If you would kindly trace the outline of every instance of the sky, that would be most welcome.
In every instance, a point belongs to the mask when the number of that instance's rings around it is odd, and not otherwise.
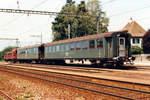
[[[53,37],[51,27],[54,20],[55,16],[54,16],[32,15],[3,13],[0,12],[0,38],[18,38],[20,43],[19,42],[19,46],[24,46],[36,44],[41,42],[41,41],[40,37],[33,37],[33,35],[41,35],[42,33],[42,43],[51,42]],[[131,17],[132,17],[132,19],[136,21],[147,31],[150,27],[150,12],[149,14],[150,8],[150,0],[100,0],[101,4],[102,10],[105,11],[107,16],[110,20],[109,27],[109,31],[117,31],[121,29],[129,22]],[[0,8],[12,9],[16,9],[37,10],[45,11],[58,12],[60,11],[63,5],[65,5],[66,1],[67,0],[0,0]],[[16,46],[16,41],[12,40],[0,40],[0,51],[9,46]],[[78,3],[82,0],[74,0]],[[19,5],[17,5],[17,1],[19,1]],[[87,1],[89,0],[84,0]]]

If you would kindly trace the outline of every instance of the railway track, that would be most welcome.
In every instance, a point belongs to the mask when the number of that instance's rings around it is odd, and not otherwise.
[[[71,66],[67,66],[57,65],[45,65],[37,64],[39,65],[35,64],[15,64],[15,66],[19,66],[30,67],[42,68],[47,69],[59,70],[63,71],[61,70],[68,71],[74,71],[78,72],[93,73],[98,73],[103,70],[103,71],[107,71],[109,70],[105,70],[100,68],[96,68],[82,67],[78,67],[74,66],[76,67]],[[9,65],[11,64],[6,64]]]
[[[98,80],[101,80],[95,78],[76,75],[66,74],[44,71],[45,70],[34,69],[26,68],[12,67],[4,66],[6,67],[1,67],[0,71],[4,71],[8,72],[13,73],[24,76],[36,79],[38,79],[42,80],[59,84],[71,87],[80,89],[94,93],[101,94],[109,96],[109,98],[113,98],[115,100],[117,97],[117,99],[121,99],[126,100],[124,99],[133,100],[148,100],[149,97],[150,99],[150,91],[139,90],[125,87],[122,87],[105,84],[99,83]],[[140,84],[130,83],[124,82],[124,84],[134,85],[135,87],[138,86],[143,87],[143,86],[147,87],[147,90],[150,86],[148,85]],[[115,82],[115,80],[111,80],[111,82]],[[92,82],[94,81],[90,81],[94,79],[96,81]],[[123,82],[122,83],[123,85]]]
[[[62,74],[64,78],[65,76],[63,75],[65,75],[69,76],[71,74],[69,74],[63,73],[65,72],[59,74],[60,71],[75,72],[82,72],[80,73],[84,72],[85,74],[85,72],[89,74],[94,73],[109,72],[113,73],[114,72],[125,72],[127,71],[119,70],[107,69],[93,68],[77,67],[67,66],[69,67],[57,65],[52,65],[48,66],[44,65],[30,64],[14,64],[16,65],[12,64],[14,65],[7,64],[6,66],[11,66],[9,67],[15,66],[22,67],[20,66],[27,67],[31,68],[32,71],[32,68],[40,68],[46,70],[52,69],[53,70],[57,70],[55,71],[54,72],[56,76],[56,71],[58,75],[58,76],[62,76]],[[113,80],[109,79],[99,78],[97,81],[97,78],[92,77],[90,81],[93,81],[106,84],[108,83],[110,84],[111,82],[111,85],[114,85],[113,83],[115,82],[115,86],[116,85],[123,86],[128,88],[139,89],[145,90],[148,91],[146,90],[150,91],[150,85],[147,85],[147,84],[144,86],[143,87],[144,82],[143,84],[131,82],[126,82],[127,83],[131,84],[128,86],[127,87],[125,83],[124,85],[125,81],[122,82],[122,81]],[[75,74],[70,76],[74,76],[73,78],[76,78],[78,75]],[[134,84],[138,85],[137,84],[139,85],[135,87],[134,88]],[[130,72],[129,70],[129,73],[133,73],[135,71],[131,72],[133,71]],[[86,81],[86,79],[83,75],[82,78],[83,80],[83,76],[84,77]],[[111,81],[114,81],[112,84]],[[48,72],[50,73],[49,70]],[[53,73],[52,71],[51,73]],[[137,74],[136,72],[135,74]],[[141,86],[142,84],[142,88]]]
[[[9,95],[4,92],[5,91],[0,90],[0,100],[13,100]]]

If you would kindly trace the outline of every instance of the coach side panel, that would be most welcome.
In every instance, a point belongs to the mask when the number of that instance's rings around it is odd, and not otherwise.
[[[27,60],[38,59],[39,58],[38,53],[38,48],[24,48],[26,49],[22,49],[17,51],[18,59]]]
[[[48,46],[45,47],[45,51],[44,54],[45,59],[79,59],[86,58],[84,59],[100,58],[104,58],[106,57],[105,46],[106,48],[105,43],[106,45],[105,40],[104,38],[99,38],[101,39],[94,39],[81,41],[68,43],[56,45]]]

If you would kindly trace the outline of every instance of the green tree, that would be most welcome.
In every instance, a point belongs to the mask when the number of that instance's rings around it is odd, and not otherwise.
[[[75,33],[77,37],[88,35],[95,33],[96,31],[92,25],[93,25],[93,21],[92,18],[91,18],[87,8],[86,9],[86,5],[84,1],[82,1],[77,7],[77,13],[75,14],[83,16],[85,15],[90,17],[77,17],[78,23],[76,24],[78,24],[76,33]]]
[[[103,12],[101,12],[99,4],[97,4],[98,7],[94,10],[92,11],[88,9],[92,9],[89,7],[87,7],[90,3],[87,4],[83,1],[82,0],[80,4],[74,4],[76,3],[71,0],[67,0],[67,2],[65,6],[64,5],[60,13],[67,13],[75,15],[78,15],[76,16],[71,16],[65,15],[67,16],[58,15],[55,19],[52,26],[54,40],[53,38],[53,42],[54,41],[67,39],[69,37],[69,33],[68,28],[70,25],[70,36],[71,38],[78,37],[86,35],[96,34],[97,28],[97,23],[96,25],[97,19],[96,17],[90,17],[93,16],[97,16],[98,14],[103,17],[106,14]],[[100,19],[100,26],[101,32],[107,32],[108,22],[109,22],[107,18],[102,18],[104,19]],[[87,17],[80,17],[82,16],[89,16]]]
[[[71,4],[70,5],[74,2],[71,0],[67,0],[67,4]]]
[[[97,23],[98,25],[98,21],[100,25],[99,26],[100,32],[103,33],[108,31],[108,25],[109,27],[108,23],[109,25],[109,20],[106,16],[106,13],[102,11],[100,4],[100,1],[98,0],[88,0],[87,6],[88,12],[89,10],[90,15],[99,16],[97,18],[93,18],[93,21],[96,22],[97,22],[96,25]],[[94,27],[97,28],[97,26]]]
[[[74,32],[72,32],[73,31],[77,29],[77,27],[76,29],[77,25],[75,23],[78,23],[76,19],[74,17],[70,17],[66,15],[66,16],[59,15],[55,18],[55,22],[54,20],[52,28],[53,31],[54,39],[53,38],[54,41],[67,39],[68,37],[68,26],[69,24],[73,26],[72,29],[71,27],[71,33],[74,34]],[[75,3],[74,1],[71,5],[67,4],[63,7],[60,13],[67,13],[76,14],[76,9],[77,9],[75,5]],[[73,23],[75,24],[74,26]]]

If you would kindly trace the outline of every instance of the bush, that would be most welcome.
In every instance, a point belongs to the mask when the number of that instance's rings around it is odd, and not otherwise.
[[[142,54],[143,52],[143,48],[136,46],[132,46],[131,49],[131,53],[134,54]]]

